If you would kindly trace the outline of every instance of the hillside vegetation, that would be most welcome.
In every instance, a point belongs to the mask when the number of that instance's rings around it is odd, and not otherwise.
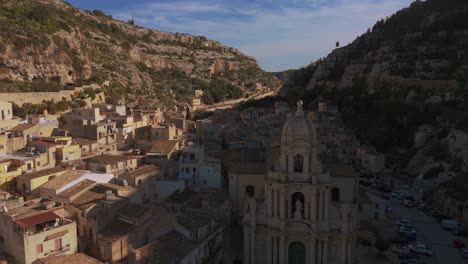
[[[375,145],[382,151],[399,151],[413,146],[415,133],[422,124],[432,125],[443,131],[450,129],[468,131],[468,2],[463,0],[429,0],[413,2],[411,6],[381,20],[349,45],[335,50],[325,58],[319,60],[304,68],[277,76],[286,77],[281,93],[291,101],[301,98],[308,104],[319,98],[335,102],[342,112],[345,123],[356,131],[361,138]]]
[[[205,101],[209,103],[231,98],[237,98],[260,86],[276,90],[282,83],[272,75],[262,71],[253,58],[244,55],[236,49],[222,46],[219,42],[200,36],[151,30],[135,25],[133,21],[125,22],[118,21],[98,10],[84,11],[58,0],[1,0],[0,5],[0,91],[54,91],[62,88],[67,84],[77,84],[89,82],[103,83],[105,79],[118,83],[130,92],[156,96],[167,101],[179,100],[193,94],[193,89],[205,89]],[[48,89],[43,83],[51,84]]]

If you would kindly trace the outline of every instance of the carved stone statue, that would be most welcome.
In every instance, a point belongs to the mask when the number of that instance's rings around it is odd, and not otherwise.
[[[299,200],[301,199],[297,199],[295,203],[295,208],[296,206],[295,210],[296,209],[294,213],[294,218],[297,219],[302,219],[303,205],[301,201]]]

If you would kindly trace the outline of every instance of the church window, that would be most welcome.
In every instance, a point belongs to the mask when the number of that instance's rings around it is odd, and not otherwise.
[[[286,171],[289,171],[289,155],[286,155]]]
[[[303,157],[300,155],[296,155],[294,159],[294,172],[303,172]]]
[[[337,202],[341,201],[340,200],[340,190],[337,188],[332,188],[331,191],[331,195],[332,201]]]
[[[246,186],[246,195],[249,197],[253,197],[255,193],[255,189],[254,186],[248,185],[250,186]]]
[[[291,203],[292,202],[291,206],[292,210],[292,217],[296,219],[302,219],[304,215],[304,195],[301,193],[297,192],[292,195]]]

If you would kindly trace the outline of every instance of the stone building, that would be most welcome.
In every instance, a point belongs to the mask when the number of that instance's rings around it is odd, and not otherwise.
[[[316,130],[314,124],[302,111],[302,102],[298,102],[297,113],[289,116],[282,130],[280,157],[266,173],[263,190],[258,190],[253,186],[247,186],[245,190],[246,194],[242,224],[244,232],[244,264],[265,263],[281,264],[285,263],[294,264],[337,264],[354,263],[354,252],[357,211],[356,198],[356,190],[357,180],[352,176],[332,176],[318,159],[317,154]],[[257,191],[265,193],[261,199],[256,198]]]

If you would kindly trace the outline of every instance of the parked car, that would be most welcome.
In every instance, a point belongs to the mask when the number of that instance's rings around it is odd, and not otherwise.
[[[415,229],[415,225],[411,223],[406,224],[402,225],[402,227],[408,228]]]
[[[468,230],[466,229],[458,229],[460,230],[456,230],[452,232],[455,236],[457,236],[468,237]]]
[[[442,220],[441,223],[442,227],[446,230],[455,230],[463,228],[462,224],[455,220],[454,220],[444,219],[446,220]]]
[[[141,151],[140,149],[134,149],[132,153],[134,154],[132,155],[140,155]]]
[[[405,246],[393,246],[392,251],[393,252],[399,254],[406,254],[410,253],[410,250]]]
[[[404,225],[411,224],[411,221],[406,219],[400,219],[402,220],[395,221],[394,224],[395,226],[400,227]]]
[[[398,236],[394,236],[396,237],[392,237],[389,241],[390,243],[397,244],[403,244],[405,245],[409,243],[409,240],[406,238]]]
[[[415,229],[413,228],[402,226],[401,228],[400,226],[398,233],[403,234],[415,234],[417,233]]]
[[[408,249],[412,252],[420,254],[429,255],[427,256],[432,256],[432,248],[422,244],[416,244],[412,245],[408,245]]]
[[[425,262],[421,260],[417,259],[408,259],[410,260],[402,261],[401,264],[425,264]]]
[[[468,259],[468,249],[466,248],[461,248],[458,250],[460,254],[463,258]]]
[[[412,202],[413,201],[407,200],[402,200],[400,203],[406,207],[410,207],[409,208],[414,206]]]
[[[410,252],[410,253],[399,254],[398,257],[400,259],[408,259],[406,260],[413,259],[419,259],[419,256]]]
[[[442,221],[447,220],[452,220],[451,217],[450,217],[446,215],[441,214],[437,212],[433,215],[439,223],[442,223]]]
[[[465,248],[465,243],[463,241],[459,240],[453,240],[453,242],[452,243],[455,248]]]

